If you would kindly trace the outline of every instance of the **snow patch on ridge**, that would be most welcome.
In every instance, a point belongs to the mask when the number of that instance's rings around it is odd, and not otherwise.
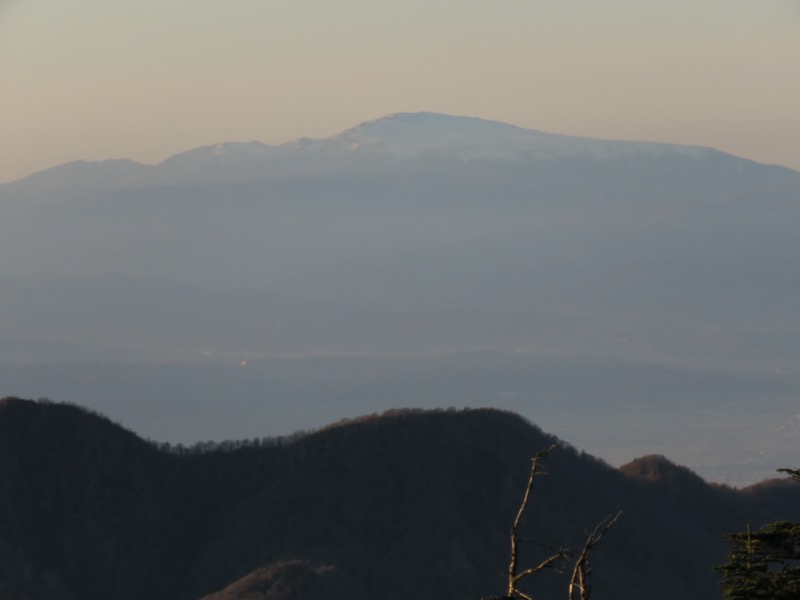
[[[313,162],[332,160],[339,166],[355,157],[373,156],[394,162],[447,156],[466,162],[474,160],[502,160],[520,162],[557,159],[584,158],[599,160],[642,157],[653,158],[670,155],[680,155],[700,159],[712,151],[704,148],[646,142],[611,141],[553,134],[484,119],[427,112],[393,114],[368,121],[328,138],[301,138],[272,147],[257,141],[245,143],[234,142],[207,146],[172,156],[157,166],[164,172],[201,175],[212,166],[236,172],[247,167],[256,168],[273,159]],[[281,169],[289,169],[289,164],[283,163]]]
[[[432,153],[454,153],[463,160],[490,159],[519,161],[582,157],[601,160],[639,156],[657,157],[668,155],[681,155],[699,159],[707,155],[710,150],[705,148],[647,142],[612,141],[552,134],[499,122],[470,117],[462,117],[431,113],[398,113],[366,122],[332,137],[330,141],[355,151],[369,149],[385,154],[398,161]]]
[[[131,161],[75,162],[62,165],[34,174],[19,181],[28,184],[58,186],[79,185],[91,178],[94,185],[108,185],[112,182],[135,183],[144,179],[159,183],[220,178],[239,181],[336,172],[349,168],[370,169],[407,161],[424,161],[441,158],[460,161],[487,160],[526,162],[541,160],[580,158],[596,160],[651,158],[678,156],[699,159],[723,153],[707,148],[650,142],[616,141],[553,134],[484,119],[427,112],[393,114],[369,121],[325,139],[301,138],[278,145],[268,145],[258,141],[213,144],[174,155],[154,166],[135,163]]]

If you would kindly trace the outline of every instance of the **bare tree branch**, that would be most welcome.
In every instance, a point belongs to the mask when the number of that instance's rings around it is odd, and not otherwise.
[[[522,517],[527,507],[534,482],[538,476],[548,474],[546,463],[547,457],[556,449],[556,445],[551,445],[548,449],[537,452],[532,459],[530,474],[523,498],[513,523],[510,536],[510,559],[508,571],[507,598],[514,598],[515,594],[528,600],[532,599],[517,590],[516,585],[520,578],[526,575],[517,575],[518,564],[519,544],[520,540],[518,530]],[[547,565],[527,571],[535,572],[544,568],[562,556],[555,555],[544,561]]]
[[[610,515],[603,519],[587,537],[586,541],[576,560],[573,570],[568,589],[568,600],[572,600],[579,593],[578,600],[588,600],[591,595],[591,584],[590,580],[591,572],[591,565],[589,557],[590,552],[593,546],[597,544],[608,530],[618,521],[622,514],[621,510],[614,515]]]
[[[547,558],[537,565],[529,568],[516,575],[514,579],[514,583],[529,575],[550,567],[559,559],[568,557],[571,554],[569,550],[565,548],[559,548],[554,554]]]
[[[510,535],[510,559],[507,571],[507,585],[505,595],[484,600],[534,600],[533,596],[520,590],[517,586],[524,578],[546,569],[553,569],[560,573],[564,573],[556,566],[556,562],[573,556],[572,550],[564,546],[554,549],[553,553],[536,565],[525,569],[519,572],[519,547],[521,541],[531,541],[520,537],[519,530],[523,516],[528,507],[534,482],[541,475],[548,475],[547,459],[557,446],[553,445],[537,453],[532,457],[530,473],[523,497],[512,525]],[[585,543],[575,562],[568,588],[569,600],[573,600],[578,593],[578,600],[589,600],[591,594],[590,573],[591,575],[590,553],[592,549],[621,517],[622,510],[614,515],[610,515],[603,519],[587,536]]]

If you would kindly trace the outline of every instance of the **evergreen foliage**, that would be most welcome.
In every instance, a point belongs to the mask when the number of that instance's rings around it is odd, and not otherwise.
[[[800,523],[777,521],[764,526],[757,532],[753,532],[749,525],[745,532],[730,533],[725,536],[732,547],[725,564],[716,568],[723,573],[723,595],[726,599],[737,600],[767,599],[774,600],[800,600]],[[800,482],[800,470],[782,468],[778,471],[789,475],[793,481]]]
[[[800,524],[780,521],[766,525],[757,532],[752,532],[750,528],[745,532],[728,534],[726,537],[732,545],[732,550],[723,566],[719,568],[723,575],[724,597],[731,600],[749,600],[756,599],[793,600],[800,599]]]

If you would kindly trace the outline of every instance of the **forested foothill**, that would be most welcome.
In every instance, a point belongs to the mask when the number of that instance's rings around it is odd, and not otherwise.
[[[580,548],[591,528],[621,509],[625,514],[592,553],[594,598],[705,599],[721,596],[719,566],[730,549],[724,534],[796,517],[800,486],[784,478],[741,489],[708,484],[692,472],[658,456],[646,456],[617,470],[545,433],[516,414],[494,410],[397,410],[347,421],[291,437],[177,447],[145,441],[106,418],[73,405],[10,398],[0,401],[0,598],[54,599],[232,599],[298,600],[312,597],[398,600],[402,598],[476,599],[503,591],[508,563],[508,536],[535,452],[557,445],[549,460],[551,475],[538,481],[520,526],[520,566],[535,564],[561,545]],[[565,597],[563,576],[546,570],[530,582],[539,598]]]

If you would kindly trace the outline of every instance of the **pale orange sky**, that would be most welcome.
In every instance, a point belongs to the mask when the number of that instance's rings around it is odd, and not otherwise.
[[[619,139],[638,139],[710,146],[752,159],[800,169],[800,0],[608,0],[600,4],[577,0],[504,0],[500,2],[453,0],[388,2],[360,0],[333,3],[320,0],[97,0],[0,0],[0,157],[0,183],[74,159],[128,158],[152,164],[180,151],[212,143],[253,139],[275,144],[303,136],[324,137],[368,119],[395,112],[424,110],[494,119],[549,132]]]

